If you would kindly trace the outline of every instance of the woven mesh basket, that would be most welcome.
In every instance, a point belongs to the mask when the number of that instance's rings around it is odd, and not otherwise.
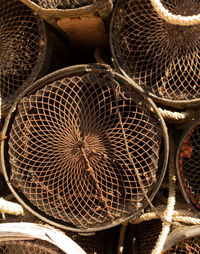
[[[199,167],[200,161],[200,116],[198,116],[195,121],[192,121],[190,125],[183,133],[180,140],[177,151],[176,158],[176,165],[178,177],[181,189],[184,196],[188,204],[197,211],[199,212],[200,208],[200,170],[200,165]]]
[[[0,253],[5,254],[65,254],[86,254],[77,244],[63,233],[49,227],[36,224],[32,223],[25,223],[0,223]]]
[[[152,199],[159,188],[165,172],[168,155],[168,139],[165,124],[156,107],[149,98],[145,97],[136,90],[132,86],[124,77],[112,71],[109,67],[102,65],[83,65],[64,69],[47,76],[37,82],[17,99],[7,119],[3,132],[9,138],[1,142],[2,148],[2,166],[7,183],[19,201],[36,215],[62,228],[81,232],[96,231],[115,226],[141,213],[142,209],[148,204],[144,194]]]
[[[10,107],[15,99],[23,90],[37,79],[45,74],[47,71],[51,71],[66,65],[69,61],[67,56],[68,50],[57,34],[48,26],[44,23],[40,17],[36,15],[26,6],[18,0],[2,0],[0,8],[0,32],[1,36],[0,49],[0,74],[1,84],[0,89],[1,109],[3,113]],[[66,59],[59,59],[61,49],[63,49],[62,56]],[[56,49],[58,49],[58,44],[59,42],[59,50],[54,54]]]
[[[182,253],[187,254],[192,254],[192,253],[196,254],[200,252],[200,226],[182,226],[175,229],[169,234],[163,249],[162,253],[165,254],[171,254],[169,253],[178,254]],[[162,228],[162,224],[160,220],[153,220],[144,222],[138,224],[135,230],[135,238],[136,236],[135,245],[135,251],[125,252],[128,254],[151,254],[154,247],[158,238]]]
[[[184,26],[171,24],[162,19],[153,8],[150,0],[119,0],[116,4],[112,17],[110,32],[110,45],[115,66],[119,70],[125,75],[129,77],[136,82],[139,88],[144,90],[157,102],[174,107],[183,108],[193,107],[199,105],[200,101],[200,77],[199,73],[200,61],[200,54],[199,50],[200,44],[200,25]],[[200,2],[196,0],[164,0],[162,2],[165,8],[174,14],[184,16],[195,15],[200,13]]]

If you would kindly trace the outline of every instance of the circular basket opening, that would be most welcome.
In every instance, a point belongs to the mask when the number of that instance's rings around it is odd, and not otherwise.
[[[56,72],[38,81],[17,100],[14,106],[15,110],[11,109],[7,126],[3,129],[9,138],[2,142],[3,154],[2,163],[5,157],[6,168],[3,162],[4,172],[12,190],[17,193],[17,197],[42,216],[62,227],[68,227],[72,230],[87,231],[94,231],[114,226],[134,216],[138,215],[147,204],[145,197],[138,180],[138,174],[146,194],[151,200],[159,187],[165,172],[168,155],[168,148],[166,127],[155,106],[148,98],[144,97],[134,89],[128,89],[129,83],[125,78],[100,65],[78,66]]]
[[[183,107],[196,105],[200,103],[200,77],[199,73],[200,65],[200,25],[187,26],[176,25],[170,24],[160,18],[152,6],[150,0],[138,1],[140,0],[119,0],[113,13],[110,31],[110,45],[115,64],[122,73],[128,76],[136,82],[137,86],[149,93],[154,100],[167,105]],[[200,2],[195,0],[185,0],[181,1],[177,0],[165,0],[161,2],[173,14],[185,16],[199,14],[200,10]]]

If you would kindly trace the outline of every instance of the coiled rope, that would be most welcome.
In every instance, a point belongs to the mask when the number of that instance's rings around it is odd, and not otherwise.
[[[200,24],[200,14],[196,15],[189,16],[185,16],[177,15],[173,14],[166,9],[163,5],[160,0],[151,0],[151,3],[154,9],[162,19],[163,19],[167,22],[171,24],[184,26],[188,26]]]

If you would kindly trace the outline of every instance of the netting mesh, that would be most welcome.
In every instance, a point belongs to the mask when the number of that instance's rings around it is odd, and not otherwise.
[[[1,78],[0,94],[2,102],[2,110],[8,107],[23,88],[27,82],[35,77],[39,71],[39,67],[42,57],[42,51],[44,47],[44,41],[42,33],[41,19],[34,15],[32,11],[18,0],[1,0],[0,11],[0,34],[1,38],[0,43],[0,80]]]
[[[156,219],[155,220],[151,220],[149,221],[143,222],[137,225],[136,230],[136,245],[140,254],[151,254],[151,253],[155,246],[157,240],[162,229],[162,223],[160,220]]]
[[[11,128],[9,140],[9,160],[11,168],[10,177],[12,183],[17,191],[22,193],[39,211],[53,218],[70,224],[79,228],[91,228],[110,224],[119,219],[122,220],[131,215],[144,205],[145,199],[133,167],[127,154],[119,118],[120,113],[125,133],[127,137],[130,153],[134,161],[135,167],[140,175],[145,190],[148,196],[153,191],[161,173],[158,169],[163,135],[162,127],[160,120],[156,114],[149,110],[149,104],[136,93],[126,97],[122,91],[117,105],[112,87],[113,81],[104,74],[93,71],[85,74],[74,75],[52,82],[28,97],[24,97],[18,104],[15,118]]]
[[[185,192],[187,196],[194,206],[198,209],[200,209],[200,123],[199,123],[195,125],[193,129],[189,131],[182,141],[180,147],[180,151],[178,155],[178,169],[180,177],[180,181],[181,181]]]
[[[32,0],[32,2],[36,3],[38,6],[47,9],[70,9],[77,8],[93,4],[99,1],[99,2],[102,0]]]
[[[150,220],[152,221],[143,222],[137,225],[136,236],[136,243],[138,250],[140,254],[150,254],[154,247],[157,240],[162,229],[162,224],[160,220]],[[168,250],[164,252],[161,253],[165,254],[173,253],[180,254],[189,254],[193,253],[196,254],[200,253],[200,239],[199,235],[194,237],[188,238],[184,240],[178,242]],[[130,254],[132,253],[127,253]]]
[[[107,241],[106,236],[106,232],[102,231],[101,232],[97,232],[95,235],[85,236],[77,234],[69,235],[71,239],[75,242],[88,254],[105,254],[106,252],[106,247]]]
[[[113,17],[113,23],[111,29],[111,46],[116,64],[141,87],[161,100],[188,100],[200,98],[200,76],[199,72],[200,66],[200,25],[189,26],[187,27],[170,24],[161,19],[152,7],[150,0],[120,0],[117,4]],[[191,15],[195,15],[200,13],[200,0],[164,0],[162,2],[168,10],[175,14],[184,16]]]
[[[173,253],[182,254],[196,254],[200,253],[200,237],[198,236],[190,238],[189,238],[179,242],[174,246],[170,248],[171,249],[165,252],[167,254]]]
[[[64,252],[59,249],[55,246],[51,244],[48,242],[40,240],[34,240],[28,241],[30,240],[8,240],[0,242],[0,253],[3,254],[64,254]]]

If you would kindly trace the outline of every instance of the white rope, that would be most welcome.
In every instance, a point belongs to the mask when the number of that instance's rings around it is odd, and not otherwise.
[[[154,9],[162,19],[163,19],[167,22],[176,25],[188,26],[200,24],[200,14],[191,16],[187,16],[175,15],[169,12],[163,5],[160,0],[151,0],[151,3]]]
[[[160,113],[162,114],[163,118],[177,120],[185,120],[191,117],[192,117],[192,113],[188,112],[180,112],[182,113],[176,112],[172,112],[172,111],[160,108],[159,109]]]
[[[183,223],[193,225],[200,225],[200,217],[194,213],[190,211],[186,210],[175,210],[173,214],[172,221],[175,222]],[[151,220],[160,218],[153,212],[149,212],[142,215],[136,220],[131,221],[132,224],[138,224],[142,222]],[[157,207],[158,211],[162,213],[163,215],[164,210],[163,206],[162,208]]]
[[[3,214],[8,214],[17,215],[15,216],[19,215],[23,215],[24,213],[22,206],[16,203],[4,200],[3,198],[0,198],[0,212]]]
[[[165,220],[162,223],[162,229],[158,239],[154,248],[152,252],[150,253],[155,254],[160,254],[162,251],[168,235],[170,231],[170,228],[172,221],[174,211],[175,201],[175,189],[176,179],[174,165],[174,152],[173,143],[172,145],[173,140],[171,138],[170,152],[169,171],[169,195],[166,209],[163,216]]]

